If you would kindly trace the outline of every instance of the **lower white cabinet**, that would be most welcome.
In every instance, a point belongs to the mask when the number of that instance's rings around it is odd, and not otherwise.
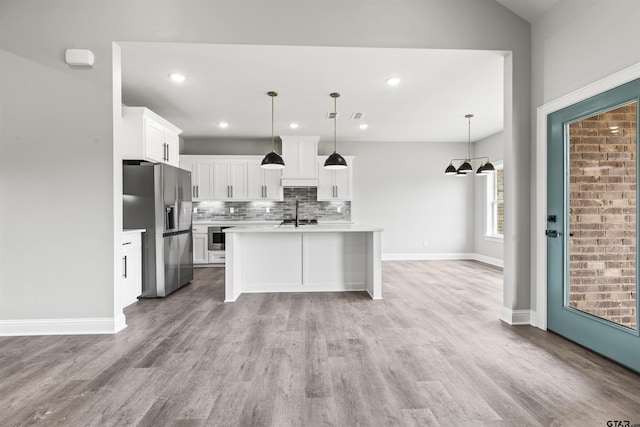
[[[142,294],[142,265],[141,242],[141,231],[134,232],[124,232],[122,240],[122,306],[125,307],[137,301],[138,296]]]
[[[195,224],[192,228],[193,242],[193,264],[205,264],[209,262],[208,257],[208,235],[206,226],[195,226]]]

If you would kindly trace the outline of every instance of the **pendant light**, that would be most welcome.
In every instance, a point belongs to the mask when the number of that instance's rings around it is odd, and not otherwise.
[[[473,172],[473,168],[471,164],[474,161],[482,161],[476,172],[477,175],[486,175],[496,170],[490,162],[488,157],[471,157],[471,145],[470,136],[471,118],[474,117],[473,114],[468,114],[464,117],[468,119],[468,151],[467,156],[463,159],[452,159],[445,171],[445,175],[461,176],[465,176]],[[453,166],[454,161],[460,161],[462,162],[457,169]]]
[[[330,95],[334,100],[334,150],[332,154],[327,158],[324,164],[324,169],[347,169],[347,162],[341,155],[337,153],[337,98],[341,95],[338,93],[331,93]]]
[[[275,152],[274,122],[274,98],[278,95],[275,91],[271,91],[266,94],[271,97],[272,105],[271,111],[272,113],[271,121],[272,127],[272,151],[267,154],[262,161],[261,167],[267,169],[281,169],[285,167],[284,159],[279,155]]]

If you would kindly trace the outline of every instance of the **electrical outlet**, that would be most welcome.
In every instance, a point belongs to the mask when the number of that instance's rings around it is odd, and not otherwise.
[[[270,207],[266,207],[266,213],[270,213]]]
[[[424,247],[428,246],[428,241],[426,240],[423,241],[423,246],[426,246]]]
[[[337,208],[337,213],[341,213],[342,212],[342,208],[343,207],[339,206]]]
[[[193,213],[198,213],[198,208],[196,207],[193,208]]]
[[[230,207],[229,210],[230,213],[233,214],[235,210],[234,207]]]

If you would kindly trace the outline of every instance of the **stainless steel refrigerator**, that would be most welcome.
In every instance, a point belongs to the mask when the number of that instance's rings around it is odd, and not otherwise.
[[[143,162],[133,162],[125,161],[123,165],[123,228],[144,228],[142,246],[143,291],[141,297],[150,298],[166,296],[193,280],[192,213],[191,184],[191,172],[168,165]]]

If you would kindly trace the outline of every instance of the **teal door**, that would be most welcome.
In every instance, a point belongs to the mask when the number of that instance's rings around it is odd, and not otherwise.
[[[548,329],[597,352],[640,373],[640,338],[638,326],[638,297],[637,250],[638,236],[636,224],[637,194],[637,154],[640,83],[639,79],[558,111],[548,116],[547,192],[548,196],[547,243]]]

